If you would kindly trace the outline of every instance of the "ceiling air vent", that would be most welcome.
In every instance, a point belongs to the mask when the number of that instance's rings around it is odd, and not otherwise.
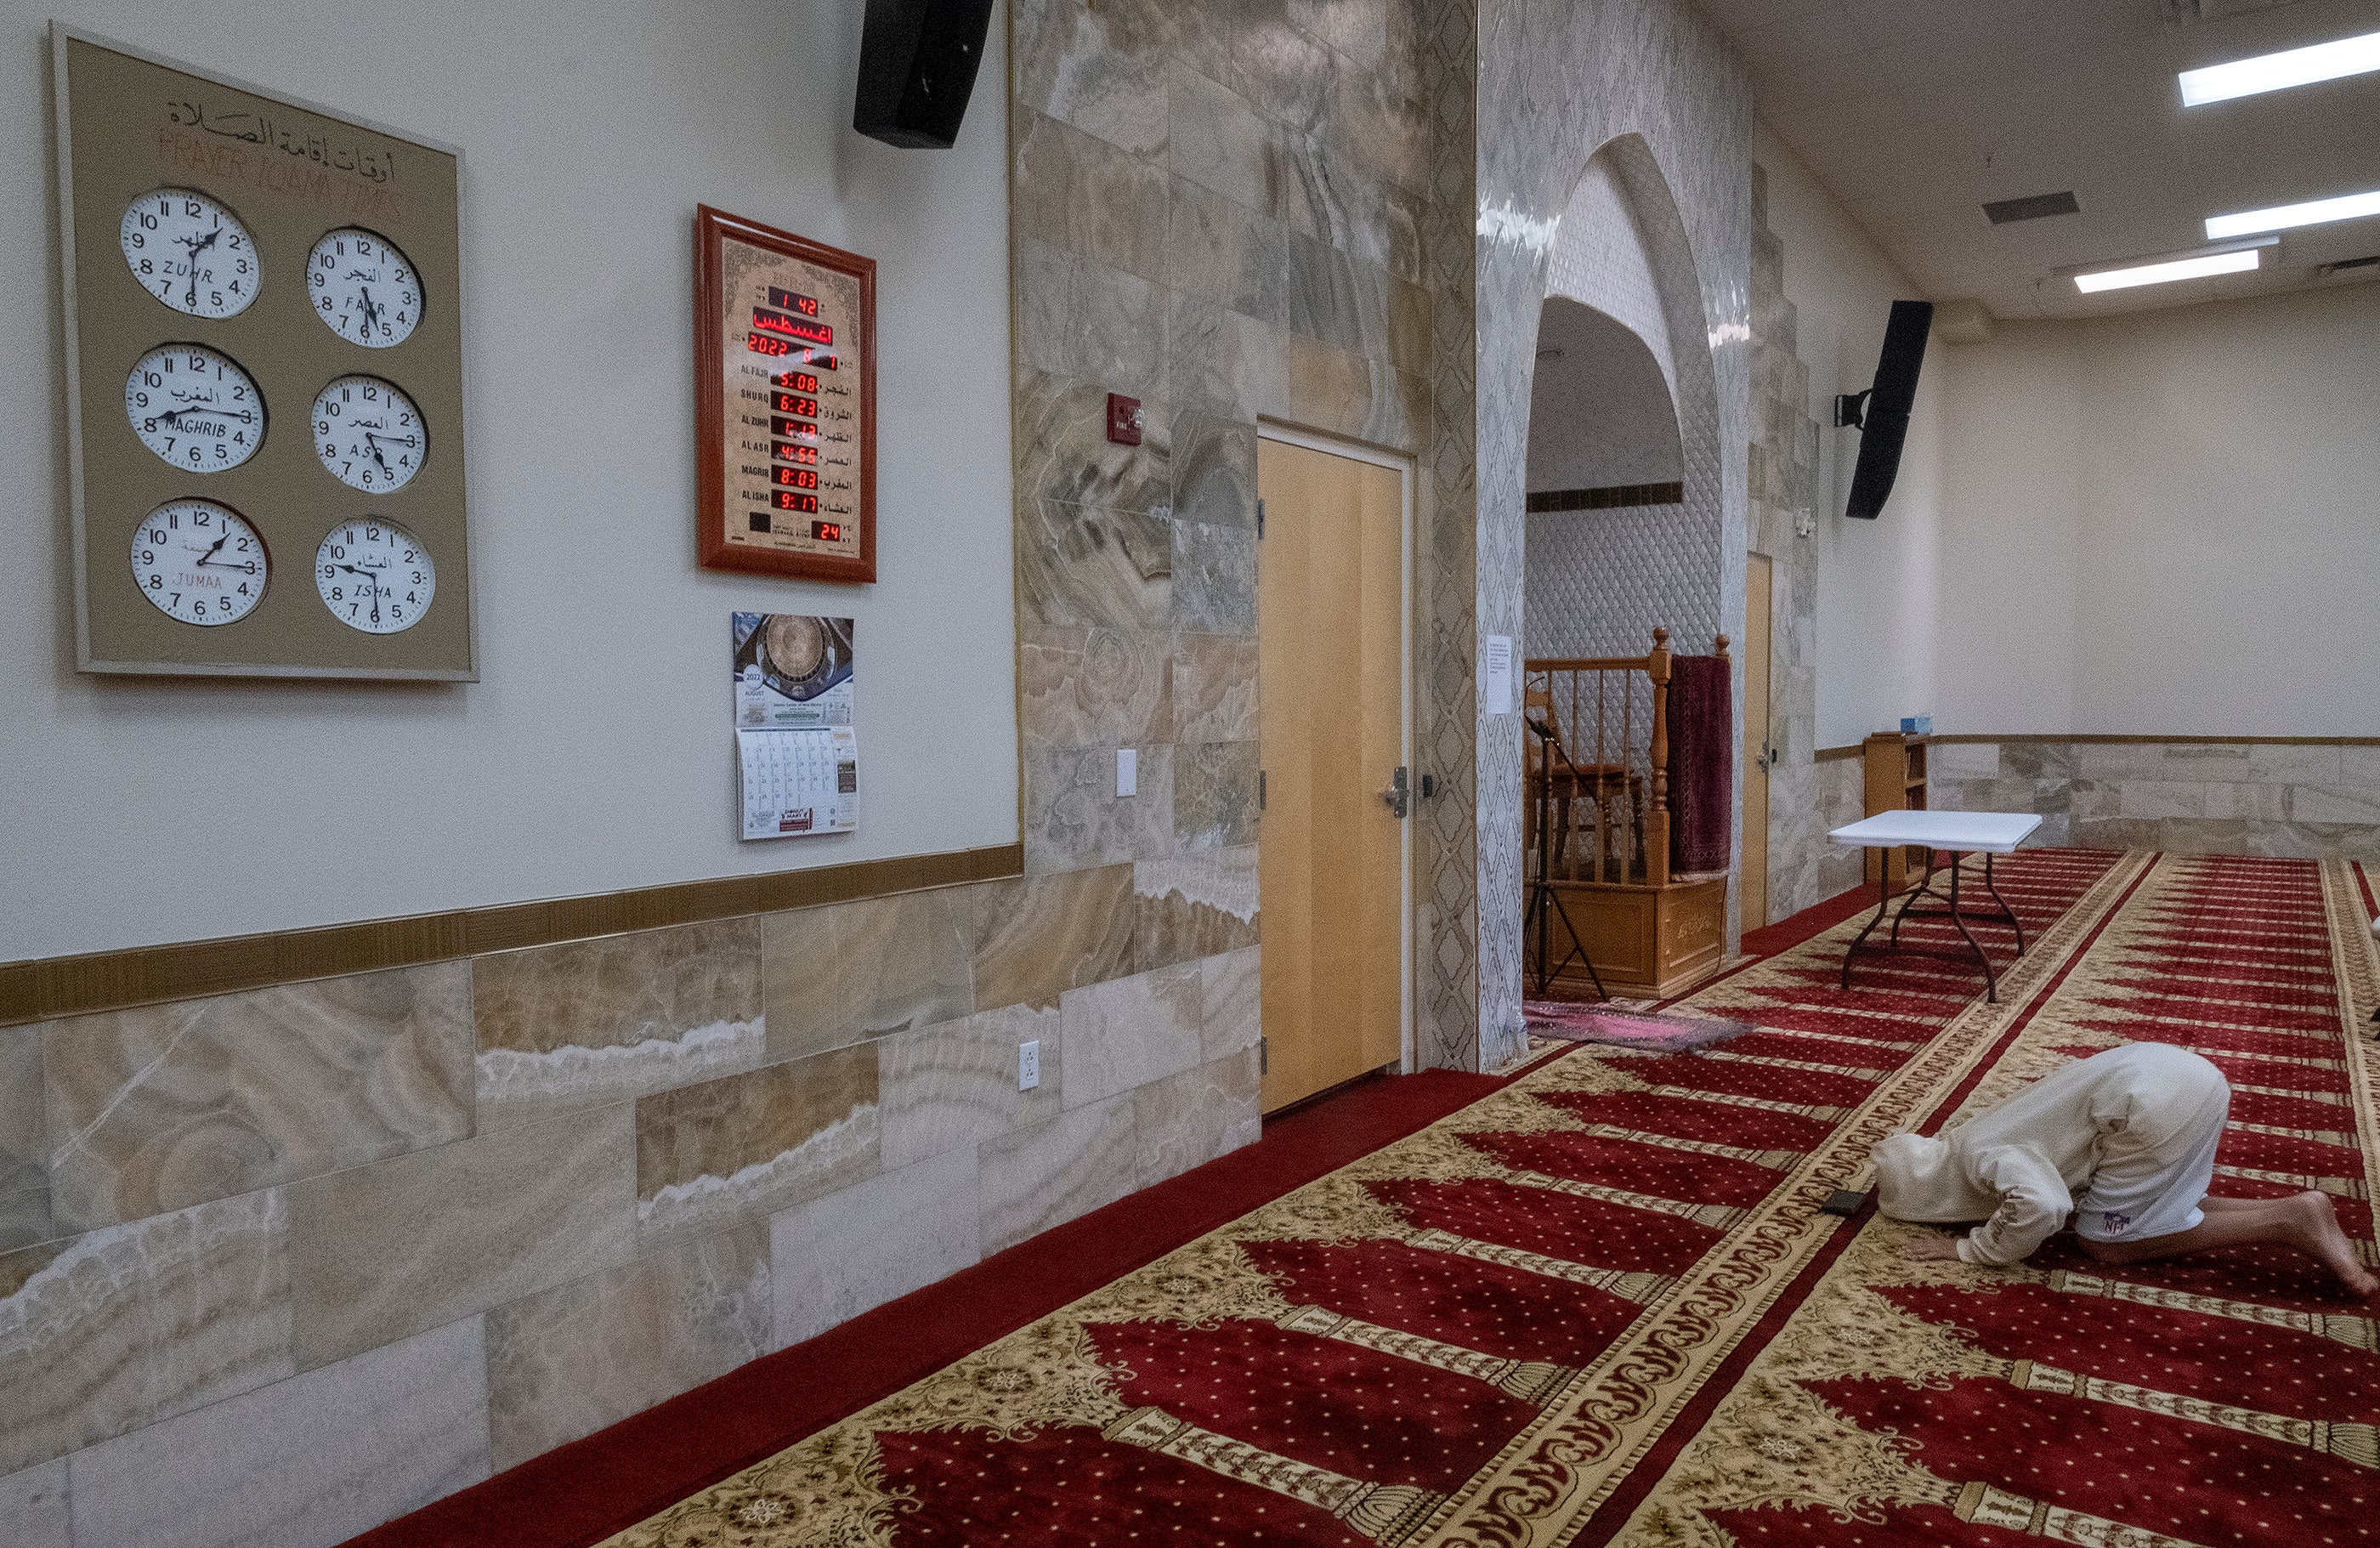
[[[1985,203],[1982,208],[1992,225],[1998,225],[2079,213],[2080,206],[2072,191],[2067,190]]]

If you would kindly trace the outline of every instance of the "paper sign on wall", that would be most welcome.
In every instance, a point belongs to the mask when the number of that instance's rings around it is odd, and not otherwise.
[[[850,618],[737,612],[732,620],[735,713],[741,794],[740,837],[759,839],[848,831],[856,827],[858,803],[856,734],[853,725],[855,626]]]
[[[1509,636],[1490,635],[1486,638],[1485,657],[1486,664],[1485,713],[1492,714],[1509,713],[1513,710],[1513,640]]]

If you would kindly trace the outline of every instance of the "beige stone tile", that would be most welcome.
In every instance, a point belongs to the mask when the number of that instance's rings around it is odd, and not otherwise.
[[[1064,990],[1123,975],[1130,970],[1134,918],[1132,865],[1116,865],[1001,881],[973,889],[977,905],[975,977],[978,1009],[992,1009],[1015,1003],[1054,1008]]]
[[[1013,494],[1017,509],[1037,508],[1041,502],[1166,517],[1172,503],[1171,411],[1162,402],[1143,401],[1144,431],[1140,445],[1122,445],[1107,440],[1108,384],[1026,369],[1019,373],[1012,397],[1016,450]]]
[[[2342,747],[2338,750],[2341,761],[2339,782],[2344,787],[2358,789],[2380,789],[2380,746],[2358,746]]]
[[[869,1310],[974,1265],[981,1255],[978,1152],[969,1145],[871,1178],[773,1215],[771,1222],[776,1348],[802,1342]]]
[[[973,900],[966,887],[945,888],[771,914],[762,920],[769,1057],[780,1061],[963,1016],[973,1010]]]
[[[1201,1054],[1201,970],[1198,963],[1190,962],[1070,991],[1062,999],[1066,1063],[1065,1103],[1068,1107],[1081,1107],[1196,1065]]]
[[[1256,534],[1247,527],[1198,523],[1177,516],[1172,522],[1172,622],[1178,630],[1231,635],[1252,635],[1256,628]]]
[[[1057,1009],[1018,1005],[885,1039],[878,1045],[882,1167],[889,1172],[917,1161],[1047,1120],[1063,1106],[1062,1018]],[[1029,1092],[1018,1090],[1019,1045],[1027,1041],[1038,1042],[1040,1085]]]
[[[1949,779],[1996,779],[2001,775],[2001,747],[1993,743],[1937,743],[1926,748],[1929,775]]]
[[[1172,171],[1252,211],[1266,211],[1272,202],[1269,183],[1268,139],[1265,123],[1242,97],[1189,68],[1176,66],[1167,72],[1170,132],[1168,152]]]
[[[1189,850],[1174,856],[1137,862],[1135,867],[1135,966],[1143,971],[1254,945],[1258,933],[1257,852],[1254,845],[1228,848]]]
[[[95,1446],[69,1459],[71,1517],[76,1544],[169,1544],[178,1548],[325,1548],[488,1477],[484,1354],[480,1322],[474,1316]]]
[[[1172,686],[1178,739],[1192,743],[1255,741],[1257,732],[1257,642],[1254,637],[1187,633],[1173,637]]]
[[[1170,519],[1157,513],[1069,504],[1019,494],[1014,538],[1018,624],[1156,630],[1172,627],[1172,543]]]
[[[50,1215],[47,1181],[43,1079],[42,1069],[42,1028],[36,1024],[0,1029],[0,1252],[49,1238],[55,1234]]]
[[[2197,817],[2206,815],[2206,785],[2172,780],[2132,780],[2122,783],[2119,796],[2119,814],[2125,817],[2150,818]]]
[[[1181,848],[1226,847],[1255,843],[1259,824],[1257,799],[1257,745],[1252,742],[1177,745],[1174,751],[1173,789],[1175,839]]]
[[[983,1253],[991,1254],[1124,1196],[1135,1188],[1137,1152],[1133,1098],[1126,1092],[1088,1106],[1073,1109],[1045,1124],[987,1142],[979,1148]]]
[[[280,1190],[262,1190],[0,1255],[0,1472],[4,1474],[278,1380],[294,1370],[286,1205]]]
[[[303,1181],[289,1188],[291,1283],[296,1307],[295,1342],[301,1369],[322,1365],[625,1262],[635,1250],[636,1143],[630,1106],[622,1103]]]
[[[2204,815],[2213,818],[2240,818],[2263,820],[2287,820],[2290,814],[2290,786],[2279,785],[2253,783],[2209,783],[2202,787],[2204,794]]]
[[[473,961],[479,1132],[488,1132],[753,1067],[765,1060],[759,920],[747,917],[484,956]]]
[[[1166,281],[1168,193],[1166,170],[1068,125],[1022,107],[1012,123],[1011,220],[1013,232],[1052,243],[1155,282]]]
[[[638,1226],[646,1240],[682,1231],[714,1229],[737,1219],[756,1217],[850,1184],[879,1170],[878,1050],[862,1043],[644,1099],[636,1107]]]
[[[2157,779],[2165,776],[2164,745],[2153,743],[2084,743],[2074,746],[2075,772],[2078,777],[2098,780]]]
[[[2251,745],[2241,744],[2203,743],[2168,743],[2163,747],[2163,767],[2167,778],[2199,781],[2242,781],[2252,777],[2252,760]]]
[[[43,1034],[51,1208],[59,1229],[71,1231],[132,1220],[438,1144],[471,1133],[471,988],[469,965],[453,961],[53,1021]]]
[[[606,1272],[508,1303],[486,1313],[489,1447],[492,1469],[500,1471],[662,1402],[770,1352],[772,1325],[769,1225],[756,1219],[722,1231],[677,1243]]]
[[[1069,871],[1171,852],[1174,846],[1173,748],[1163,745],[1136,747],[1136,792],[1129,798],[1116,795],[1115,749],[1051,750],[1026,748],[1023,759],[1025,861],[1028,872]]]
[[[1250,946],[1205,958],[1200,964],[1202,1016],[1201,1048],[1202,1058],[1209,1062],[1257,1045],[1261,1035],[1261,946]]]
[[[2289,786],[2289,818],[2300,823],[2369,824],[2380,823],[2380,789],[2301,786]]]
[[[1257,1140],[1261,1136],[1260,1083],[1257,1050],[1249,1047],[1226,1057],[1200,1065],[1135,1089],[1132,1091],[1137,1143],[1137,1183],[1145,1188]]]
[[[1101,628],[1059,628],[1027,625],[1018,630],[1018,691],[1020,733],[1026,746],[1054,750],[1133,747],[1172,740],[1176,665],[1168,654],[1174,638],[1162,633]]]
[[[2245,777],[2260,782],[2331,786],[2340,784],[2343,767],[2342,750],[2336,746],[2283,744],[2254,744],[2248,747],[2249,773]]]
[[[5,1523],[12,1548],[71,1548],[67,1462],[62,1457],[0,1478],[0,1523]]]

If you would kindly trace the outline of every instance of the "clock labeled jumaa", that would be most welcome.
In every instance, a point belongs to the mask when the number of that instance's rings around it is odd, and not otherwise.
[[[874,262],[702,206],[696,222],[699,561],[703,566],[830,580],[874,580]]]

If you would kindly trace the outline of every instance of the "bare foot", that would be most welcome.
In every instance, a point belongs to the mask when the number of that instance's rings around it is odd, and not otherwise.
[[[2297,1211],[2293,1232],[2297,1245],[2322,1261],[2357,1298],[2368,1298],[2380,1288],[2380,1281],[2362,1266],[2354,1244],[2338,1224],[2329,1196],[2318,1190],[2305,1190],[2288,1201]]]

